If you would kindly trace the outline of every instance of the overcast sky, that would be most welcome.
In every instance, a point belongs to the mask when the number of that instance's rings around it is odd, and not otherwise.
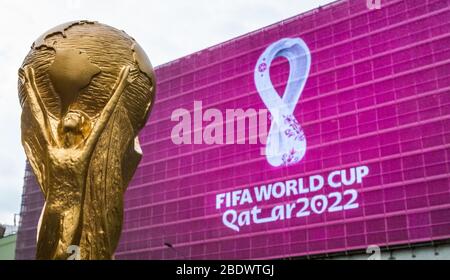
[[[93,1],[81,0],[0,0],[0,155],[0,223],[13,224],[13,213],[19,213],[20,209],[25,157],[20,141],[20,108],[17,96],[17,70],[28,52],[33,41],[41,34],[52,27],[65,22],[82,19],[95,20],[122,29],[135,38],[146,51],[153,65],[156,66],[213,45],[331,2],[334,0],[273,0],[269,1],[253,0],[172,0],[157,1],[139,0],[97,0]]]

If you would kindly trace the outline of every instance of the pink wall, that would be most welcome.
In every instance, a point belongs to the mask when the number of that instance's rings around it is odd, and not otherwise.
[[[157,68],[158,87],[157,100],[149,122],[140,137],[144,154],[141,164],[126,194],[126,208],[123,235],[116,255],[118,259],[219,259],[275,258],[361,249],[371,245],[404,244],[450,238],[450,0],[383,0],[381,10],[368,10],[363,0],[339,1],[320,9],[273,25],[161,66]],[[173,110],[183,108],[193,111],[193,100],[202,101],[204,109],[215,108],[224,113],[226,109],[243,108],[266,109],[255,87],[253,76],[257,60],[268,46],[283,38],[302,38],[311,50],[311,69],[303,92],[295,108],[294,115],[303,129],[307,143],[306,155],[298,164],[273,168],[261,153],[265,144],[223,145],[175,145],[171,139],[171,130],[177,123],[170,120]],[[345,170],[366,165],[370,170],[361,183],[334,189],[327,184],[317,192],[245,204],[238,207],[216,209],[216,194],[247,189],[266,184],[318,175],[326,177],[334,170]],[[234,231],[222,223],[222,216],[227,209],[245,211],[257,206],[267,215],[274,206],[292,203],[303,197],[310,201],[317,194],[327,197],[329,206],[321,213],[315,213],[309,206],[310,215],[258,224],[252,223]],[[332,212],[328,211],[333,201],[329,196],[333,191],[342,194],[351,188],[357,193],[356,208]],[[289,70],[287,60],[276,60],[270,71],[275,86],[281,93],[285,86]],[[348,202],[350,196],[344,196],[342,204]],[[171,243],[175,249],[168,248],[164,243]]]

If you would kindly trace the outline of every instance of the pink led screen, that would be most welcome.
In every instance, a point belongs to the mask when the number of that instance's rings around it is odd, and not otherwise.
[[[386,246],[417,243],[450,238],[450,0],[383,0],[380,9],[369,10],[365,0],[342,0],[157,67],[157,98],[148,123],[140,135],[143,159],[126,193],[123,234],[116,255],[116,259],[247,259],[284,258],[365,249],[370,245]],[[26,246],[18,242],[18,255],[25,259]],[[29,253],[33,245],[33,229],[29,231]],[[234,113],[250,113],[240,118],[229,118]]]

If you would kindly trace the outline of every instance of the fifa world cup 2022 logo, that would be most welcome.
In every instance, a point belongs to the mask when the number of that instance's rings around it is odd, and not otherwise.
[[[310,71],[311,59],[309,48],[303,40],[299,38],[284,38],[270,45],[259,58],[254,71],[254,79],[257,90],[261,98],[271,115],[271,125],[266,144],[265,153],[268,163],[274,167],[291,165],[300,162],[305,155],[306,151],[306,138],[302,128],[294,116],[294,111],[305,85]],[[288,60],[290,68],[289,75],[284,94],[280,97],[272,83],[270,76],[270,67],[273,60],[278,57],[284,57]]]
[[[123,195],[137,167],[142,155],[137,135],[145,124],[154,102],[156,81],[153,68],[143,49],[129,36],[124,32],[100,23],[87,21],[68,22],[51,29],[35,41],[19,72],[19,97],[22,108],[22,144],[45,199],[37,231],[37,259],[69,259],[71,248],[79,248],[77,259],[112,259],[121,234],[123,213]]]

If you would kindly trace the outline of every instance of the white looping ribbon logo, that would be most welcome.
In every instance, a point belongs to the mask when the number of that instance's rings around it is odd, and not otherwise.
[[[254,75],[255,84],[261,98],[272,116],[271,125],[267,140],[265,152],[268,163],[273,166],[289,165],[297,163],[304,157],[306,150],[306,139],[302,128],[293,115],[295,108],[303,90],[307,80],[311,63],[311,58],[309,49],[305,42],[299,38],[284,38],[270,45],[259,58],[255,68]],[[284,57],[289,61],[290,71],[285,91],[281,99],[276,91],[270,79],[270,67],[273,60],[278,57]]]

